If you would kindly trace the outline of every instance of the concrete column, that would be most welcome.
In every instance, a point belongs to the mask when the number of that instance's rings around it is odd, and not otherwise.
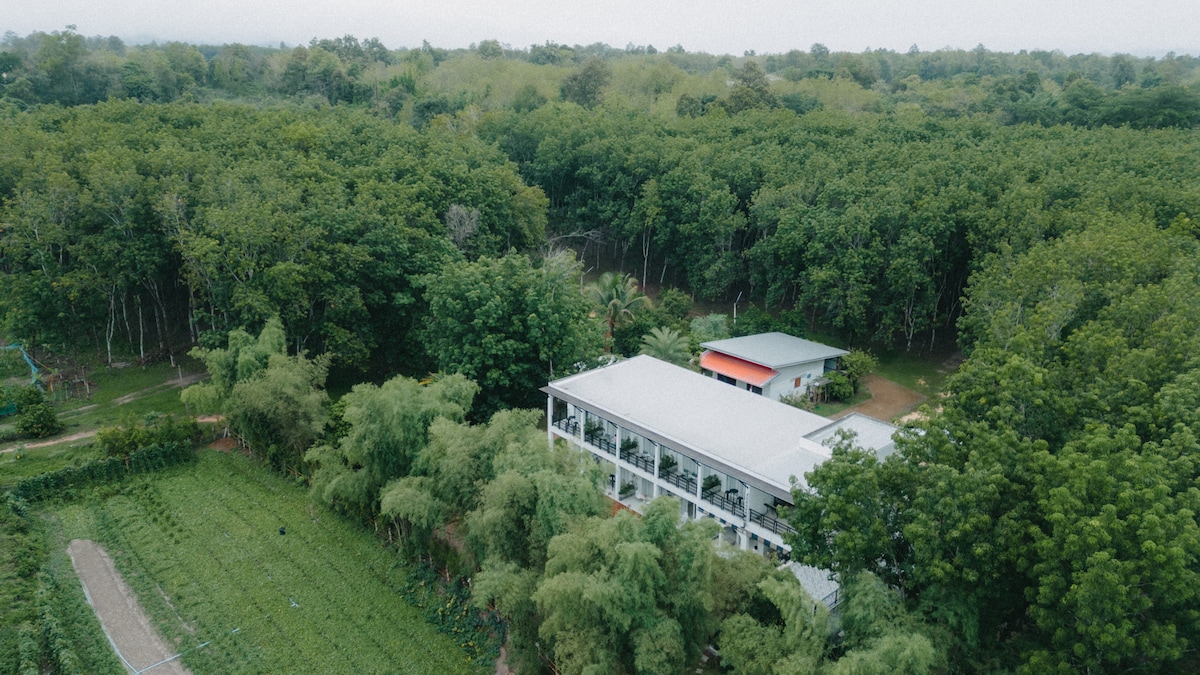
[[[553,404],[554,400],[553,396],[547,396],[547,403],[546,411],[547,419],[547,431],[548,443],[552,451],[554,442],[553,425]]]

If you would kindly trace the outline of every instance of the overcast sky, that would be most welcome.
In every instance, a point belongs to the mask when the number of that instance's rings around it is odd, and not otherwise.
[[[869,47],[904,51],[916,43],[924,52],[946,47],[970,49],[981,43],[991,50],[1058,49],[1066,53],[1200,54],[1200,0],[724,0],[336,0],[6,0],[0,7],[0,30],[26,35],[31,32],[61,30],[72,23],[82,35],[116,35],[131,43],[178,40],[195,43],[306,44],[314,37],[378,37],[388,48],[415,47],[425,40],[438,47],[456,48],[492,38],[521,49],[548,40],[565,44],[653,45],[661,50],[679,44],[689,51],[739,55],[750,49],[762,53],[780,53],[821,42],[834,51],[861,51]]]

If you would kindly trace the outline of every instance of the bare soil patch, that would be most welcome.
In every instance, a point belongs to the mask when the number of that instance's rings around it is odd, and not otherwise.
[[[870,399],[831,416],[834,420],[854,412],[858,412],[882,420],[889,421],[909,412],[926,399],[923,394],[875,374],[866,377],[864,383],[871,395]]]
[[[178,660],[166,661],[178,653],[160,638],[129,588],[102,547],[89,540],[76,539],[70,542],[67,550],[89,602],[93,607],[111,643],[130,672],[139,673],[153,666],[153,673],[191,674]]]

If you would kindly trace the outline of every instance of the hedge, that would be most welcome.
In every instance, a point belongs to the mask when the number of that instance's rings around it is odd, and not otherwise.
[[[118,481],[127,476],[155,471],[194,460],[195,454],[190,443],[171,442],[149,446],[131,453],[127,458],[111,457],[92,460],[75,467],[68,467],[26,478],[16,483],[10,492],[15,498],[32,502],[57,498],[72,498],[82,489],[104,483]]]

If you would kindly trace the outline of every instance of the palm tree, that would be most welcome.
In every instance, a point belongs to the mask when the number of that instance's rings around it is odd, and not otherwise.
[[[596,282],[587,286],[584,294],[591,300],[599,304],[607,327],[606,340],[606,351],[610,350],[613,333],[618,325],[632,319],[635,310],[650,306],[650,298],[638,292],[638,280],[627,274],[619,275],[613,272],[604,272]]]
[[[660,327],[653,329],[642,338],[642,345],[640,353],[677,365],[684,366],[688,363],[692,356],[689,349],[689,340],[678,331],[670,328]]]

